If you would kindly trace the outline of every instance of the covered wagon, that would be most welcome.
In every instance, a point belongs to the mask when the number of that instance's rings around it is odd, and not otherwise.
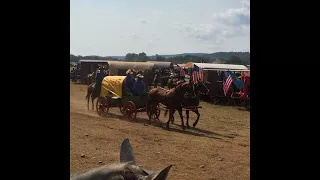
[[[126,76],[107,76],[103,79],[100,96],[98,98],[97,103],[96,101],[97,112],[99,116],[106,116],[108,113],[110,108],[118,107],[123,115],[128,117],[130,121],[131,120],[135,120],[138,112],[145,112],[150,113],[149,107],[147,107],[148,98],[148,94],[147,89],[142,95],[138,96],[134,95],[130,93],[124,88]],[[152,115],[156,118],[158,118],[160,114],[160,110],[157,110],[157,113]]]
[[[204,63],[196,63],[190,62],[186,64],[185,63],[184,68],[188,69],[192,69],[194,66],[195,65],[203,69],[204,73],[204,79],[205,81],[214,82],[218,80],[219,79],[218,74],[223,71],[241,72],[248,71],[248,69],[247,67],[243,65],[226,64],[222,64]]]
[[[97,66],[99,65],[106,66],[107,64],[107,60],[79,60],[80,68],[80,77],[79,75],[80,80],[82,83],[86,83],[86,81],[88,74],[95,72]]]
[[[154,63],[154,67],[152,68],[164,70],[169,69],[173,69],[174,65],[172,62],[160,61],[148,61],[146,62],[153,63]]]
[[[153,80],[153,73],[154,63],[148,62],[131,62],[113,61],[107,61],[109,70],[109,75],[112,76],[125,76],[128,69],[131,69],[137,72],[143,69],[144,81],[147,85],[151,85]]]
[[[210,91],[209,95],[210,99],[214,100],[217,103],[226,98],[224,95],[223,90],[223,83],[224,75],[223,75],[225,71],[229,71],[240,74],[243,72],[247,72],[250,71],[247,67],[243,65],[227,64],[223,64],[203,63],[196,63],[190,62],[184,65],[185,70],[186,69],[192,69],[195,65],[203,69],[203,71],[204,81],[208,82],[207,85]]]

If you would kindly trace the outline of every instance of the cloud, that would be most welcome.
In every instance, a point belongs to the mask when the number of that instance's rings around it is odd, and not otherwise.
[[[160,10],[152,10],[151,13],[152,14],[160,16],[164,14],[165,14],[165,12]]]
[[[218,13],[214,14],[213,18],[213,22],[208,23],[204,24],[185,24],[179,23],[181,22],[176,23],[176,28],[179,32],[183,33],[187,33],[188,37],[206,43],[210,44],[211,47],[215,47],[224,43],[228,39],[236,37],[248,36],[250,31],[250,1],[243,1],[240,8],[230,8],[223,12]]]
[[[160,40],[160,37],[158,35],[154,34],[153,34],[151,38],[153,40]]]
[[[133,32],[131,34],[131,38],[134,40],[142,40],[143,38],[142,37],[138,35]]]
[[[237,26],[241,25],[248,26],[250,25],[250,2],[247,0],[243,1],[242,2],[242,7],[240,8],[230,8],[225,12],[217,13],[213,15],[213,18],[219,22],[219,23],[224,24],[230,26]]]
[[[221,29],[218,28],[211,24],[187,24],[185,25],[179,25],[179,31],[181,32],[183,31],[187,33],[189,37],[197,40],[206,41],[216,41],[214,42],[219,43],[223,40],[218,36],[222,34],[222,33]]]
[[[148,22],[146,20],[142,19],[140,19],[140,22],[143,24],[147,24]]]
[[[241,0],[223,1],[212,1],[206,0],[205,6],[194,1],[186,3],[182,6],[180,1],[176,1],[170,2],[170,7],[166,1],[160,1],[156,3],[125,3],[118,1],[107,2],[95,1],[72,0],[70,11],[70,49],[71,53],[85,55],[92,54],[103,55],[124,55],[129,52],[134,52],[138,53],[143,51],[149,54],[164,54],[190,52],[238,51],[244,49],[249,49],[250,45],[249,40],[250,25],[248,24],[249,20],[245,21],[245,17],[249,18],[250,3],[246,1],[240,4]],[[238,20],[224,20],[224,18],[231,19],[239,16]],[[118,24],[115,26],[110,26],[110,24]],[[124,11],[116,10],[120,8]],[[241,13],[243,15],[241,20]]]

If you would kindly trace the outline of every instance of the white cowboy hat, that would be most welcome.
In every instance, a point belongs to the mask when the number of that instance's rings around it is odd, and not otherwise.
[[[129,68],[126,72],[126,74],[133,74],[132,70],[130,69]]]
[[[138,78],[144,79],[143,78],[145,77],[143,75],[139,74],[135,76]]]

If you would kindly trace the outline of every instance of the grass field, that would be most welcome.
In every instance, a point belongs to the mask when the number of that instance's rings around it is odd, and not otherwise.
[[[100,166],[104,164],[115,163],[119,161],[119,153],[120,143],[128,136],[133,147],[138,163],[147,169],[154,170],[159,170],[171,164],[173,165],[169,174],[168,179],[175,180],[179,179],[184,180],[190,179],[195,180],[213,179],[220,180],[245,180],[250,179],[250,113],[233,107],[218,106],[203,102],[200,105],[204,108],[200,109],[201,116],[197,128],[188,129],[184,131],[179,126],[181,122],[177,112],[175,115],[175,124],[170,124],[171,130],[160,127],[158,123],[147,124],[147,117],[145,113],[138,113],[137,118],[137,122],[130,122],[120,114],[119,108],[110,109],[110,114],[103,118],[98,116],[96,112],[91,110],[87,110],[85,95],[87,86],[70,83],[70,173],[81,171]],[[194,113],[190,112],[191,118],[190,123],[191,125],[196,117]],[[162,112],[160,118],[162,122],[167,121]]]

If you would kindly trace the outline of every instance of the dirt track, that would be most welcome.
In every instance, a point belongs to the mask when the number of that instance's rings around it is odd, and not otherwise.
[[[100,166],[104,164],[114,163],[119,161],[119,154],[120,144],[125,137],[129,137],[131,143],[134,149],[137,162],[147,169],[154,170],[160,170],[170,164],[174,165],[170,171],[168,179],[190,179],[197,180],[212,179],[245,180],[250,178],[250,113],[233,107],[217,106],[202,102],[200,111],[201,115],[197,128],[184,131],[178,125],[181,121],[176,112],[175,118],[176,124],[170,124],[171,130],[169,131],[161,127],[156,123],[147,126],[147,116],[143,113],[137,115],[138,122],[130,122],[120,114],[119,109],[115,108],[110,111],[111,114],[104,118],[99,117],[95,111],[87,110],[85,97],[86,89],[86,85],[76,85],[70,82],[70,139],[70,173],[86,170],[90,168]],[[190,112],[191,117],[190,126],[196,117],[194,113]],[[160,119],[165,122],[162,111]]]

